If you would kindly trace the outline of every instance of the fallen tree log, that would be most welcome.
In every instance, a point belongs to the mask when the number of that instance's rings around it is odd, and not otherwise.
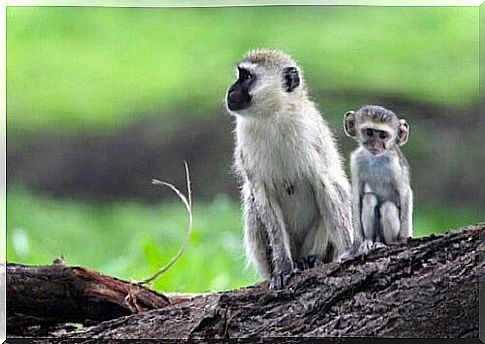
[[[142,312],[153,309],[159,309],[171,303],[166,296],[133,283],[114,278],[80,267],[67,267],[62,264],[55,264],[44,266],[31,266],[7,263],[7,327],[10,332],[22,331],[30,326],[38,325],[48,327],[64,323],[79,323],[86,324],[99,322],[123,316]]]
[[[485,264],[483,258],[485,251],[484,234],[485,224],[478,224],[453,233],[410,240],[406,243],[392,245],[342,263],[320,264],[315,268],[296,275],[285,290],[269,292],[266,282],[248,288],[199,296],[187,301],[159,309],[122,317],[79,330],[57,336],[63,338],[75,337],[104,339],[127,338],[213,338],[287,336],[334,337],[351,336],[400,337],[466,337],[477,338],[479,333],[479,277],[485,275]]]

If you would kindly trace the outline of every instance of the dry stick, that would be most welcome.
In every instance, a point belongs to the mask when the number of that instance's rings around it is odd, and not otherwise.
[[[192,205],[191,185],[189,172],[188,165],[186,161],[184,161],[186,177],[188,200],[183,193],[178,190],[175,186],[169,183],[162,181],[154,179],[152,181],[153,184],[166,186],[172,189],[182,201],[184,204],[188,213],[189,219],[188,227],[186,233],[184,240],[177,254],[171,259],[169,263],[153,275],[147,279],[141,281],[136,284],[142,285],[151,282],[159,277],[163,273],[173,266],[183,253],[187,245],[189,240],[193,222]]]

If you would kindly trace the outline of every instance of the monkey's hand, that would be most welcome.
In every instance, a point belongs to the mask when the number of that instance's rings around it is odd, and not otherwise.
[[[271,275],[270,279],[269,290],[279,290],[284,288],[289,280],[298,270],[299,269],[294,269],[293,265],[290,261],[289,264],[286,264],[284,269],[280,272],[276,272]]]
[[[269,289],[272,290],[278,290],[282,289],[286,286],[288,281],[294,273],[295,272],[291,271],[289,272],[284,272],[276,274],[271,277],[270,282]]]

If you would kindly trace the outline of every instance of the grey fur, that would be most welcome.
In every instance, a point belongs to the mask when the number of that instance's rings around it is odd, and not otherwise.
[[[408,163],[400,150],[399,146],[404,144],[407,140],[409,128],[405,120],[399,118],[391,111],[379,106],[365,106],[355,112],[347,112],[344,116],[344,128],[347,134],[357,139],[360,145],[351,155],[351,167],[353,202],[353,212],[355,236],[356,240],[354,244],[353,254],[365,253],[371,248],[375,247],[374,243],[379,243],[389,244],[393,242],[400,241],[412,236],[412,214],[413,202]],[[375,128],[390,134],[389,139],[384,146],[383,153],[379,155],[372,154],[366,147],[361,128]]]

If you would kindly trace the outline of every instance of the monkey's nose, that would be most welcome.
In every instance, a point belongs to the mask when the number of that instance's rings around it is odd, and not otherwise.
[[[245,109],[249,106],[251,101],[250,97],[240,93],[241,92],[237,92],[229,90],[228,92],[227,99],[227,105],[230,111],[236,111]]]

